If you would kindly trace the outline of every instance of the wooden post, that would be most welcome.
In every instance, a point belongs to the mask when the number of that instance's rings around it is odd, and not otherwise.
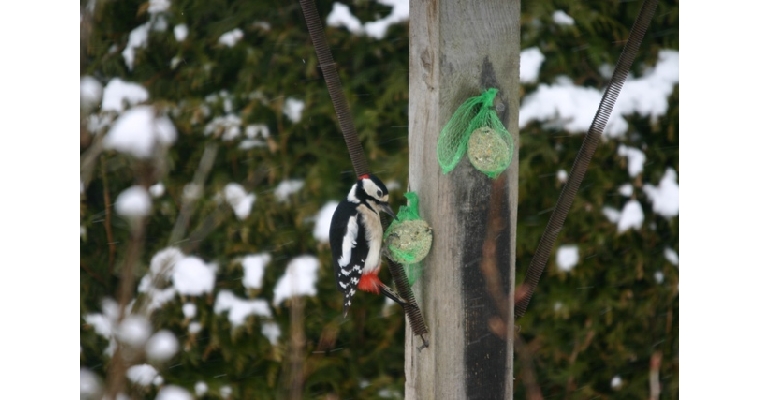
[[[512,399],[513,336],[514,258],[517,207],[520,26],[520,2],[516,0],[410,0],[410,189],[419,193],[421,214],[434,230],[433,248],[424,262],[423,278],[413,287],[430,332],[430,348],[417,351],[420,341],[407,328],[406,351],[406,399]],[[510,168],[497,179],[492,180],[473,168],[465,156],[451,173],[443,175],[437,161],[436,147],[440,131],[459,105],[469,97],[478,95],[490,86],[500,90],[494,103],[497,114],[512,135],[516,147]],[[499,278],[496,288],[504,295],[498,305],[493,299],[493,285],[487,288],[486,270],[495,271]],[[506,326],[499,324],[503,313],[508,314]]]

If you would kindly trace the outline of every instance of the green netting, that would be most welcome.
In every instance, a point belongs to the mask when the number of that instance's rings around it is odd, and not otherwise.
[[[444,126],[438,140],[437,151],[438,160],[444,174],[452,171],[466,152],[470,161],[473,166],[493,179],[509,167],[513,152],[513,143],[511,135],[503,125],[494,111],[493,103],[498,90],[491,87],[479,96],[468,98],[454,113],[448,123]]]
[[[432,242],[432,230],[426,222],[421,219],[418,210],[419,199],[415,192],[408,192],[404,195],[409,201],[409,206],[401,206],[397,215],[398,219],[393,221],[384,233],[384,240],[388,250],[388,257],[403,265],[409,279],[411,287],[421,274],[421,266],[420,262],[429,252]]]

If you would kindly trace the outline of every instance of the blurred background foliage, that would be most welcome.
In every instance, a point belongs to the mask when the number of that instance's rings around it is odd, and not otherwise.
[[[81,76],[94,78],[104,86],[116,78],[141,85],[148,91],[147,103],[169,116],[176,128],[177,138],[160,162],[142,162],[111,150],[99,154],[81,194],[80,291],[80,365],[104,380],[110,360],[109,339],[98,333],[86,316],[103,312],[103,299],[114,298],[130,234],[129,222],[114,213],[114,198],[133,184],[165,186],[165,192],[153,200],[153,214],[148,218],[144,251],[134,275],[139,284],[154,254],[172,245],[219,267],[213,294],[193,297],[177,296],[150,315],[154,330],[165,329],[175,333],[180,349],[170,362],[154,364],[161,378],[145,386],[129,380],[127,391],[134,398],[152,398],[167,384],[180,386],[200,398],[271,399],[287,395],[291,370],[291,301],[273,305],[274,287],[292,258],[308,254],[320,259],[316,296],[304,296],[304,398],[402,398],[404,385],[404,319],[402,310],[379,297],[361,293],[347,321],[340,321],[341,298],[335,289],[328,246],[313,235],[318,213],[327,202],[343,198],[355,177],[297,1],[174,0],[160,12],[151,7],[160,1],[124,0],[81,0],[82,22]],[[538,383],[545,398],[646,398],[649,393],[649,363],[653,353],[663,354],[660,375],[662,398],[678,398],[678,268],[663,255],[667,247],[678,252],[678,217],[667,218],[655,214],[641,189],[645,183],[657,184],[668,168],[678,171],[678,89],[676,83],[666,115],[653,122],[648,116],[630,115],[628,135],[601,143],[558,241],[579,245],[581,262],[570,272],[560,272],[551,260],[525,317],[517,322],[534,359]],[[392,24],[383,39],[351,34],[346,28],[326,27],[326,32],[370,166],[390,187],[394,206],[404,204],[408,163],[408,29],[407,22]],[[522,48],[538,47],[545,57],[537,82],[522,85],[524,95],[564,74],[577,84],[602,89],[607,82],[599,72],[601,64],[615,65],[641,2],[536,0],[522,3]],[[532,122],[521,129],[517,251],[518,283],[529,262],[561,188],[556,171],[570,168],[583,137]],[[168,242],[181,207],[184,188],[191,182],[208,143],[218,143],[219,150],[187,227],[191,233],[211,219],[215,227],[200,241]],[[662,1],[631,72],[634,77],[656,63],[659,50],[678,50],[678,2]],[[227,314],[213,310],[219,290],[231,290],[238,298],[265,299],[271,306],[272,318],[250,316],[242,326],[233,328]],[[113,125],[114,113],[82,106],[79,150],[84,156]],[[601,212],[603,205],[621,209],[629,198],[640,199],[645,214],[642,229],[622,232]],[[239,184],[256,197],[249,215],[241,220],[214,198],[229,183]],[[260,291],[243,287],[240,257],[263,253],[271,254]],[[265,125],[269,133],[258,146],[245,146],[245,133],[231,139],[214,119],[232,115],[233,126]],[[368,0],[344,1],[361,22],[376,21],[390,13],[390,7]],[[631,178],[617,149],[620,144],[643,149],[647,159],[641,175]],[[303,187],[282,201],[274,193],[283,180],[303,180]],[[201,331],[190,334],[182,306],[195,303]],[[276,322],[281,333],[274,345],[261,333],[265,322]],[[147,41],[136,48],[129,42],[135,28],[146,25]],[[554,12],[561,9],[576,21],[572,26],[554,24]],[[516,398],[525,398],[520,361],[516,360]],[[238,28],[242,34],[232,47],[220,42],[220,37]],[[337,2],[316,1],[323,21]],[[303,101],[302,115],[292,117],[292,101]],[[634,187],[632,196],[621,195],[617,188],[627,183]],[[187,36],[179,41],[177,25],[187,26]],[[133,47],[131,67],[122,53]],[[207,386],[206,392],[195,390],[199,381]],[[622,383],[614,388],[610,382],[616,375]],[[391,281],[386,269],[382,280]]]

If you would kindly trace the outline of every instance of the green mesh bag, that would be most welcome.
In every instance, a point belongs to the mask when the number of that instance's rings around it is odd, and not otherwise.
[[[421,274],[421,261],[429,252],[432,242],[432,230],[429,226],[420,216],[418,210],[419,199],[415,192],[408,192],[404,195],[409,201],[409,206],[401,206],[397,215],[398,220],[394,220],[388,227],[383,236],[389,258],[403,265],[411,287]]]
[[[449,121],[443,128],[438,140],[437,149],[437,157],[444,174],[452,171],[466,152],[471,163],[474,167],[493,179],[510,166],[513,152],[513,143],[511,135],[503,125],[494,111],[493,103],[498,90],[492,88],[485,91],[479,96],[469,98],[456,110]]]

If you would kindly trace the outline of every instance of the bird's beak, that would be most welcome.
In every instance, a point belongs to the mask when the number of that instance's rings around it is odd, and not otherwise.
[[[393,210],[389,204],[387,203],[382,203],[381,206],[381,210],[390,215],[395,219],[398,220],[398,218],[393,211]]]

